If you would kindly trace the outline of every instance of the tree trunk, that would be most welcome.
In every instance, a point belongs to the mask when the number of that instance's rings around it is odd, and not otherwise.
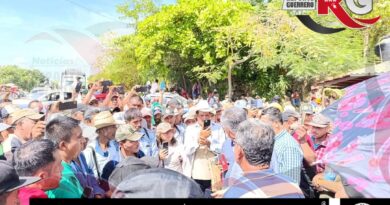
[[[229,65],[228,72],[228,93],[229,99],[232,99],[232,73],[233,65],[231,65],[233,64]]]
[[[236,66],[241,64],[245,62],[251,58],[253,54],[252,52],[245,57],[240,60],[236,61],[229,62],[228,69],[228,83],[229,89],[228,91],[229,99],[232,99],[233,92],[232,89],[232,71]]]

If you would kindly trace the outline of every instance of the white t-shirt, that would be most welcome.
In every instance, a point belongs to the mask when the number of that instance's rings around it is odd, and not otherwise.
[[[152,83],[150,92],[153,94],[157,91],[158,87],[158,85],[155,81],[154,83]]]
[[[2,142],[3,147],[3,151],[4,153],[11,152],[11,143],[12,139],[16,136],[13,134],[9,134],[8,138]]]

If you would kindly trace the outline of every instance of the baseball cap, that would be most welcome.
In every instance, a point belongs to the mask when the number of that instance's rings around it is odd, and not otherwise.
[[[307,104],[302,104],[300,108],[300,112],[304,114],[309,114],[313,115],[314,113],[313,107],[311,105]]]
[[[92,120],[92,117],[100,112],[99,108],[91,108],[93,107],[86,109],[86,111],[84,113],[84,119],[87,120]]]
[[[34,183],[42,179],[39,178],[41,177],[19,177],[16,171],[12,165],[8,162],[4,160],[0,160],[0,171],[1,169],[0,176],[0,195],[7,192],[10,192],[23,187]]]
[[[13,113],[18,110],[19,110],[21,109],[17,106],[12,104],[8,105],[7,105],[0,109],[2,110],[0,112],[1,118],[2,119],[6,118]]]
[[[130,126],[131,125],[121,125],[117,130],[115,136],[116,141],[120,142],[121,141],[125,140],[134,141],[138,141],[143,135],[142,133],[134,131]]]
[[[152,110],[149,108],[143,107],[145,108],[142,108],[141,112],[143,117],[148,116],[152,116]]]
[[[6,130],[12,126],[9,125],[4,123],[0,123],[0,132],[4,132],[2,131]]]
[[[183,110],[180,110],[176,108],[174,110],[174,114],[175,116],[179,115],[183,115]]]
[[[167,106],[169,106],[170,105],[175,107],[179,105],[180,104],[178,100],[174,98],[172,98],[169,102],[168,100]]]
[[[282,112],[284,111],[282,106],[278,103],[274,102],[275,103],[272,103],[268,106],[271,107],[278,109],[281,113]]]
[[[298,119],[300,118],[300,116],[298,112],[291,110],[286,110],[286,111],[282,113],[282,117],[283,121],[288,121],[289,116],[290,117],[294,117]]]
[[[170,109],[166,109],[163,114],[162,120],[163,119],[164,119],[169,116],[174,116],[175,115],[174,110]]]
[[[184,119],[184,123],[185,122],[188,120],[195,120],[196,118],[196,113],[192,112],[188,112],[184,117],[183,115]]]
[[[31,109],[22,109],[14,112],[10,115],[12,118],[11,124],[13,124],[17,121],[23,118],[28,118],[32,120],[38,120],[40,119],[45,115],[41,114],[40,114]]]
[[[159,134],[168,132],[169,130],[173,130],[174,128],[173,129],[169,123],[162,122],[164,123],[160,123],[157,127],[156,130],[156,134],[159,135]]]
[[[330,119],[321,114],[316,114],[313,118],[311,122],[309,123],[308,124],[314,127],[317,127],[324,128],[330,125],[331,121]]]
[[[153,115],[160,114],[162,113],[160,108],[155,108],[153,112]]]

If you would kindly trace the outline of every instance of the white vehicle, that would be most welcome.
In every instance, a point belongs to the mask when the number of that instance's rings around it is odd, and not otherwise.
[[[181,105],[186,108],[188,107],[187,99],[183,97],[176,93],[164,93],[163,98],[163,105],[166,105],[171,99],[175,99],[178,100]],[[153,94],[149,94],[144,97],[151,99],[159,99],[161,94],[159,93],[155,93]]]
[[[62,91],[67,92],[73,92],[74,89],[77,82],[77,78],[81,78],[81,81],[84,87],[86,84],[86,74],[80,71],[71,69],[67,69],[69,70],[65,70],[61,75],[61,87]]]
[[[30,93],[31,94],[42,92],[47,92],[51,91],[51,88],[49,87],[37,87],[33,89],[32,89]]]
[[[18,105],[21,108],[27,108],[29,103],[34,100],[36,100],[41,101],[44,106],[45,107],[50,104],[51,104],[56,101],[67,101],[71,100],[72,96],[72,92],[64,92],[57,90],[52,90],[54,91],[44,92],[38,92],[33,95],[29,95],[29,97],[28,98],[18,99],[12,101],[12,104]]]

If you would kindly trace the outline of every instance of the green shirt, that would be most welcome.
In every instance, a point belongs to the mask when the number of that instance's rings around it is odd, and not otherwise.
[[[4,157],[3,154],[4,156],[3,147],[1,143],[0,142],[0,159],[1,161]]]
[[[3,149],[3,147],[1,143],[0,144],[0,156],[2,156],[4,154]]]
[[[63,167],[62,175],[59,186],[58,188],[51,190],[46,192],[49,198],[81,198],[83,193],[83,189],[71,168],[70,164],[67,163],[63,161],[61,163]]]

